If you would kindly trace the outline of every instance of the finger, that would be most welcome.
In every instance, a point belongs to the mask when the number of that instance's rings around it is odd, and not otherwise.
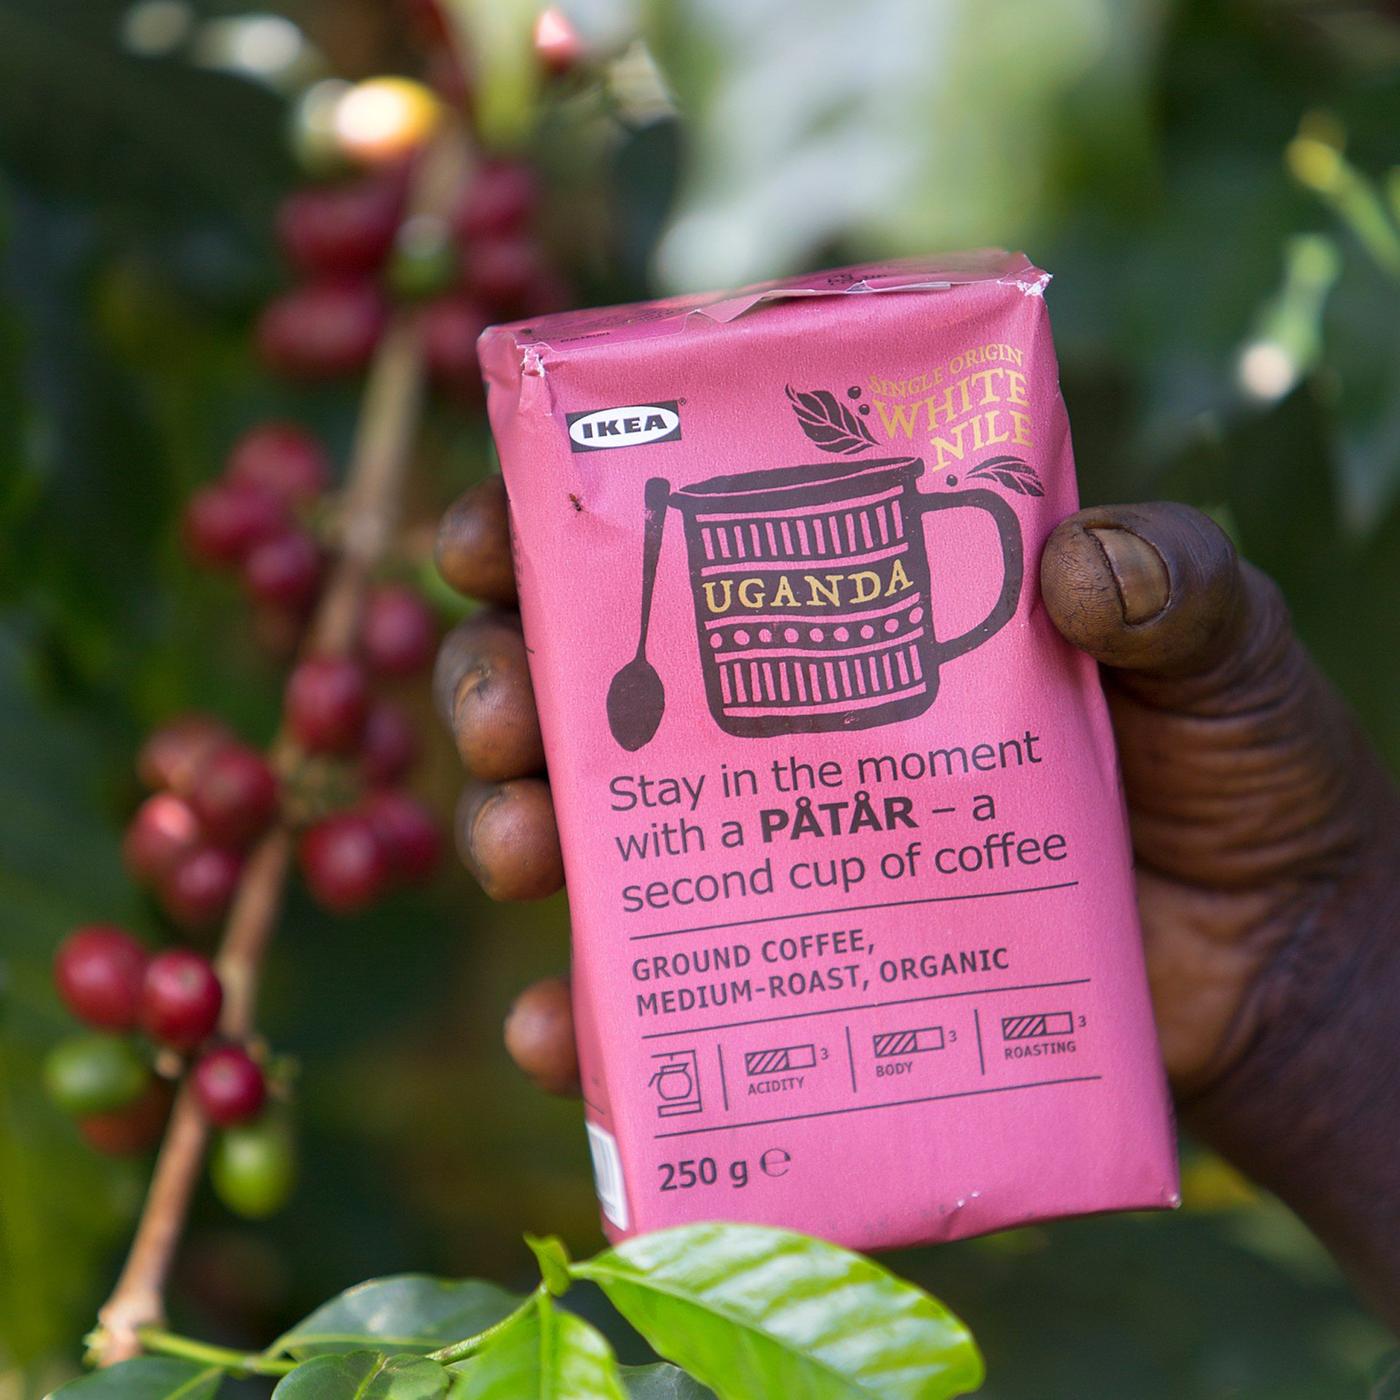
[[[487,608],[454,627],[445,635],[438,649],[432,681],[432,691],[434,707],[445,725],[452,727],[457,690],[482,648],[488,646],[497,635],[510,632],[520,635],[520,622],[517,613]]]
[[[537,773],[544,768],[544,749],[522,635],[514,628],[479,628],[467,642],[460,659],[464,664],[451,699],[450,727],[460,755],[468,771],[479,780],[500,781]]]
[[[435,549],[436,564],[445,581],[459,593],[503,606],[514,606],[517,595],[511,557],[506,493],[502,477],[495,474],[467,491],[443,513]]]
[[[542,898],[559,891],[565,880],[555,817],[548,783],[538,778],[522,778],[499,784],[472,782],[464,791],[457,807],[456,834],[459,853],[490,897],[500,900],[526,900]]]
[[[1225,534],[1207,517],[1182,505],[1100,507],[1071,517],[1053,532],[1041,561],[1042,595],[1051,618],[1065,637],[1111,668],[1105,677],[1139,857],[1159,873],[1215,890],[1248,888],[1278,878],[1334,873],[1359,836],[1354,782],[1371,766],[1360,759],[1365,747],[1344,707],[1297,641],[1279,591],[1263,574],[1239,561]]]
[[[531,984],[516,999],[505,1021],[504,1038],[507,1051],[518,1066],[545,1092],[563,1096],[577,1096],[580,1091],[579,1074],[569,980],[564,977],[554,977]]]

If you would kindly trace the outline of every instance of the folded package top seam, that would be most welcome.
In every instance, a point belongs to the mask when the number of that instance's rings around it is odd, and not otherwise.
[[[942,265],[926,265],[881,274],[877,271],[845,286],[816,286],[796,281],[785,285],[761,284],[751,287],[713,293],[661,317],[618,320],[611,325],[579,327],[577,333],[553,337],[523,332],[519,323],[488,328],[484,336],[509,336],[517,351],[537,362],[540,354],[578,354],[641,332],[648,337],[682,335],[697,316],[717,326],[727,325],[763,303],[895,292],[942,292],[956,287],[988,283],[1015,287],[1028,295],[1042,295],[1050,275],[1035,267],[1025,255],[992,248],[980,254],[1001,254],[1007,262],[1001,267],[957,270],[955,256]],[[538,318],[547,323],[552,317]]]

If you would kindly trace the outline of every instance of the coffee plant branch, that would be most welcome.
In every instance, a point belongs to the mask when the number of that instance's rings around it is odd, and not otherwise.
[[[347,471],[335,564],[303,645],[303,654],[345,654],[353,647],[367,585],[395,534],[423,397],[423,366],[416,310],[409,304],[396,312],[370,366]],[[104,1367],[141,1353],[141,1330],[163,1324],[165,1287],[209,1141],[209,1127],[187,1082],[176,1096],[135,1233],[113,1293],[98,1312],[99,1327],[92,1339],[93,1358]],[[215,963],[226,994],[218,1028],[224,1039],[244,1044],[254,1033],[257,989],[264,956],[276,928],[293,854],[293,835],[284,816],[251,852],[227,919]],[[424,151],[413,185],[408,216],[445,217],[468,156],[460,133],[449,127]],[[272,742],[272,765],[284,778],[296,771],[305,755],[285,727]]]

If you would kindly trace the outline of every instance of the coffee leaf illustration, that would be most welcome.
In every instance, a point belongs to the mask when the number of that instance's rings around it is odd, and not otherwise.
[[[979,464],[967,474],[966,480],[993,480],[1010,491],[1034,497],[1043,497],[1044,491],[1036,470],[1023,460],[1009,455],[989,459]]]
[[[797,391],[789,384],[784,389],[805,434],[824,451],[846,455],[858,454],[877,443],[865,424],[828,390]]]

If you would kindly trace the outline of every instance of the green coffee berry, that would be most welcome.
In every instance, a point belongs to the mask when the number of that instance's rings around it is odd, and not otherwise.
[[[85,1035],[63,1041],[50,1052],[44,1066],[43,1077],[46,1090],[55,1104],[76,1116],[109,1112],[131,1103],[145,1091],[151,1076],[149,1066],[130,1042],[119,1037],[103,1035]]]
[[[285,1204],[294,1186],[296,1169],[294,1142],[290,1128],[282,1114],[268,1113],[251,1123],[224,1129],[217,1137],[210,1160],[211,1178],[216,1194],[231,1211],[246,1218],[259,1219],[272,1215]]]

